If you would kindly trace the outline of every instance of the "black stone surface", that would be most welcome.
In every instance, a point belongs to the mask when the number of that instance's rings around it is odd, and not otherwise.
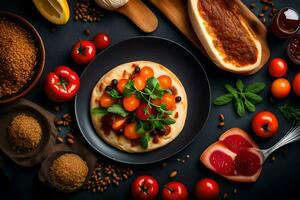
[[[108,191],[102,194],[98,193],[94,194],[84,191],[68,195],[57,194],[40,184],[37,177],[38,168],[22,168],[9,161],[4,155],[4,166],[0,176],[0,199],[20,199],[24,200],[55,199],[89,200],[96,199],[130,199],[130,184],[136,175],[147,174],[152,175],[157,178],[161,186],[169,181],[168,175],[172,170],[177,170],[178,174],[175,179],[184,182],[188,187],[191,199],[194,199],[194,185],[200,178],[211,177],[218,181],[221,187],[220,199],[226,191],[229,199],[300,199],[299,195],[300,161],[300,152],[299,143],[294,143],[275,152],[276,160],[267,160],[264,165],[261,176],[256,183],[248,184],[242,184],[230,182],[207,170],[199,161],[199,156],[206,147],[217,139],[222,132],[231,127],[241,127],[253,135],[250,128],[250,120],[254,114],[248,113],[242,118],[238,118],[234,112],[231,104],[223,107],[212,107],[209,119],[197,140],[182,152],[167,160],[167,167],[160,169],[160,163],[137,167],[133,166],[135,174],[131,179],[123,183],[118,187],[111,186]],[[0,10],[11,11],[24,17],[30,21],[40,33],[44,41],[46,50],[46,67],[43,77],[57,66],[64,64],[76,68],[78,72],[82,71],[83,67],[76,66],[69,57],[71,47],[78,39],[91,39],[93,35],[99,32],[106,32],[111,36],[112,44],[135,36],[148,35],[163,37],[176,41],[192,51],[206,69],[211,85],[213,98],[224,93],[224,83],[234,84],[236,79],[240,78],[247,83],[262,81],[269,85],[273,79],[268,75],[266,67],[257,74],[250,76],[239,76],[222,71],[215,67],[213,63],[206,58],[158,11],[153,6],[149,5],[159,19],[159,26],[157,31],[152,34],[145,34],[139,31],[131,22],[121,15],[113,13],[107,13],[100,23],[93,24],[70,21],[67,25],[58,27],[56,32],[52,34],[51,30],[54,26],[42,18],[35,8],[30,0],[0,0]],[[276,113],[280,121],[280,129],[277,135],[270,139],[261,140],[254,136],[255,139],[262,148],[271,146],[283,136],[289,127],[288,123],[281,117],[274,105],[280,105],[289,100],[300,101],[296,97],[292,96],[287,100],[271,104],[268,100],[269,93],[267,88],[263,94],[265,102],[257,106],[257,111],[264,110],[270,110]],[[286,53],[287,40],[279,40],[270,35],[268,41],[270,45],[271,57],[283,57],[288,61],[289,67],[288,77],[291,81],[293,76],[300,68],[288,60]],[[51,110],[52,103],[48,101],[43,91],[43,78],[39,84],[27,97]],[[290,0],[281,1],[274,0],[277,7],[290,6],[300,10],[300,1]],[[219,113],[225,113],[225,127],[221,128],[217,127]],[[73,102],[63,104],[64,111],[73,112]],[[190,157],[184,164],[176,162],[176,158],[182,158],[189,153]],[[262,4],[257,0],[255,12],[259,14]],[[82,32],[87,28],[91,30],[91,36],[87,37]],[[235,188],[239,190],[239,194],[235,196],[232,192]],[[244,2],[249,5],[253,0],[245,0]],[[75,0],[70,1],[71,8],[75,4]]]

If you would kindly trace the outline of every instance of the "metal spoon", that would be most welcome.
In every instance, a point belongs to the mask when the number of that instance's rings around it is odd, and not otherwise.
[[[258,149],[258,151],[262,153],[263,157],[263,161],[265,161],[273,152],[281,147],[293,142],[300,140],[300,123],[297,123],[299,124],[293,126],[286,134],[283,138],[274,145],[271,147],[267,149]]]

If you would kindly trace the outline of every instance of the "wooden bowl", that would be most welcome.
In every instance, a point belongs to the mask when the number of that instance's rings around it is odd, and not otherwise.
[[[38,82],[40,79],[44,68],[45,62],[45,50],[43,42],[41,37],[37,31],[33,26],[32,24],[22,17],[10,12],[2,11],[0,11],[0,17],[3,17],[12,21],[16,23],[29,32],[32,36],[35,42],[36,47],[38,48],[37,63],[34,69],[34,74],[31,80],[26,83],[21,90],[16,93],[9,95],[4,95],[6,96],[0,98],[0,105],[11,103],[24,96],[30,91],[31,91]]]

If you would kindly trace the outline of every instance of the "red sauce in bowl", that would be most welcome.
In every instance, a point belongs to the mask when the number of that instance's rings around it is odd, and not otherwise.
[[[291,40],[290,40],[287,50],[288,55],[291,60],[298,65],[300,65],[300,34],[295,35]]]

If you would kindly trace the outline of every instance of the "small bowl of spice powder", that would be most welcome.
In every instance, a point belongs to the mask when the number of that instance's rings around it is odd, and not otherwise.
[[[43,72],[45,61],[45,52],[43,42],[39,34],[33,26],[28,21],[21,17],[12,13],[1,11],[0,14],[0,82],[0,105],[12,102],[26,95],[38,82]]]

